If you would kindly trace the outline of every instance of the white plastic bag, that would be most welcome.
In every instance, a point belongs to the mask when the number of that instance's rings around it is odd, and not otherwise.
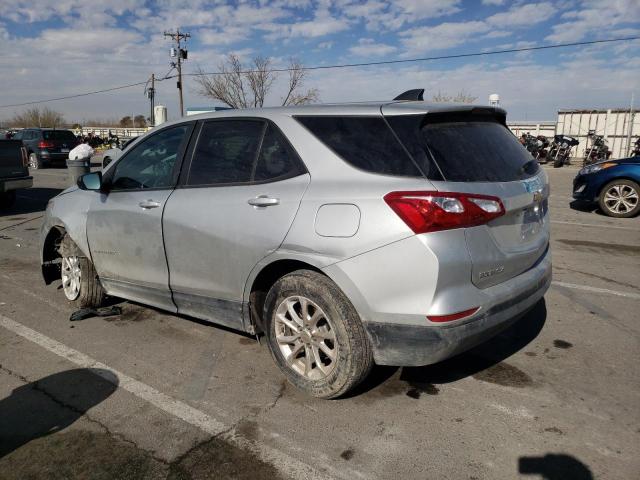
[[[70,150],[68,158],[71,160],[77,160],[91,157],[94,152],[93,148],[86,144],[81,144]]]

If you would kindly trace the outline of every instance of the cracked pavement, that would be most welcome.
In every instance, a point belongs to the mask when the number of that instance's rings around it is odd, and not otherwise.
[[[100,376],[0,325],[0,479],[48,478],[81,479],[225,479],[344,478],[354,479],[494,478],[629,479],[640,470],[640,404],[638,299],[554,286],[543,301],[512,329],[471,352],[438,365],[403,369],[381,368],[354,394],[337,402],[307,398],[283,380],[264,343],[228,330],[125,302],[121,316],[68,322],[72,309],[55,286],[45,287],[39,277],[37,229],[45,202],[66,184],[62,168],[35,172],[35,188],[22,192],[14,210],[0,212],[0,315],[9,318],[193,408],[224,426],[215,436],[132,393],[103,371]],[[640,293],[640,219],[620,220],[567,208],[573,169],[548,170],[552,185],[551,208],[555,281],[635,294]]]

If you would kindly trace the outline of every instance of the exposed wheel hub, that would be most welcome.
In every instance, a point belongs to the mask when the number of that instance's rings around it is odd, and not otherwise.
[[[300,296],[293,296],[284,299],[276,309],[275,320],[275,327],[276,339],[279,349],[290,368],[302,376],[311,380],[319,380],[328,376],[335,367],[338,356],[338,347],[334,327],[321,308],[308,298]]]
[[[76,256],[72,256],[68,257],[63,257],[61,265],[61,275],[63,291],[67,299],[71,301],[76,300],[78,297],[80,292],[81,278],[81,272],[79,258]]]

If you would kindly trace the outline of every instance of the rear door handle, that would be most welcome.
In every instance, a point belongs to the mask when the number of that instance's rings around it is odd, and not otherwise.
[[[262,195],[248,200],[248,204],[257,207],[264,207],[278,205],[280,202],[278,198],[273,198],[265,195]]]
[[[151,209],[156,208],[161,206],[162,205],[158,202],[157,202],[150,199],[149,200],[143,201],[139,203],[139,207],[143,209]]]

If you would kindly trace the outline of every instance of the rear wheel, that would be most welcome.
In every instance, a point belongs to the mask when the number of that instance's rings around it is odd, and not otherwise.
[[[267,321],[267,338],[272,356],[291,384],[310,395],[321,398],[335,398],[346,393],[360,383],[369,373],[373,364],[371,348],[358,314],[341,290],[327,277],[317,272],[306,270],[299,270],[285,276],[278,280],[270,290],[265,301],[265,317]]]
[[[612,217],[625,218],[632,217],[640,213],[640,187],[637,183],[630,180],[622,179],[618,179],[607,184],[603,189],[600,195],[599,202],[600,207],[604,213]]]
[[[99,307],[103,302],[105,293],[98,279],[98,276],[92,263],[89,259],[82,255],[78,248],[74,245],[70,238],[66,235],[62,243],[61,278],[63,291],[66,298],[75,305],[80,308],[88,308]]]
[[[34,153],[29,154],[29,168],[35,170],[43,168],[43,164],[41,159]]]

